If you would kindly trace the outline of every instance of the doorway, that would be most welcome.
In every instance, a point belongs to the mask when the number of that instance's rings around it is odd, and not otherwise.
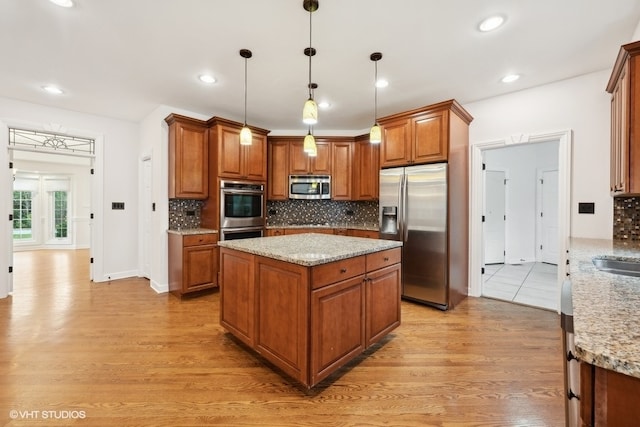
[[[534,135],[517,135],[508,139],[474,144],[471,148],[471,172],[470,195],[471,201],[470,224],[470,240],[471,250],[469,295],[476,296],[482,295],[486,235],[482,218],[486,195],[485,181],[483,177],[483,169],[484,157],[488,151],[508,147],[519,147],[544,142],[556,141],[557,161],[557,237],[548,237],[554,241],[557,249],[556,270],[552,275],[555,279],[551,291],[554,302],[552,309],[559,312],[560,290],[566,271],[566,252],[570,228],[570,204],[571,146],[571,130],[559,132]],[[515,265],[537,261],[536,250],[533,243],[519,247],[518,233],[536,233],[535,214],[532,213],[530,219],[534,221],[528,228],[512,224],[507,224],[505,234],[516,247],[511,247],[507,240],[505,262]],[[535,172],[530,181],[533,187],[525,193],[512,191],[515,199],[506,198],[513,205],[520,206],[525,199],[533,200],[534,206],[536,201]],[[509,223],[509,208],[507,208],[507,223]],[[513,177],[509,175],[509,183]]]
[[[82,254],[84,267],[88,272],[86,279],[93,280],[93,269],[91,264],[92,222],[92,202],[94,183],[95,139],[86,138],[51,132],[27,130],[8,127],[8,150],[10,178],[6,190],[10,201],[12,220],[8,231],[10,276],[7,292],[12,292],[14,283],[23,283],[25,278],[33,274],[33,267],[25,270],[22,261],[25,257],[24,253],[58,254],[62,251],[69,252],[71,256],[64,258],[78,260],[80,255],[71,254]],[[61,264],[59,268],[69,268]]]

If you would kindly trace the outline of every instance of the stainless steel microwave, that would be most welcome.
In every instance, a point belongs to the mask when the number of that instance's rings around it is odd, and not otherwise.
[[[328,175],[289,175],[289,199],[331,199],[331,177]]]

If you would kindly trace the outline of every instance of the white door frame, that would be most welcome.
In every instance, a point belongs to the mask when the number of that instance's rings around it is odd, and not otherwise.
[[[567,130],[537,134],[526,135],[522,134],[509,137],[504,139],[477,143],[472,145],[470,151],[470,163],[471,167],[470,180],[470,245],[469,284],[468,295],[480,297],[482,289],[482,277],[484,242],[482,219],[484,192],[482,173],[483,151],[492,148],[498,148],[521,143],[534,143],[552,141],[559,141],[558,148],[558,192],[560,203],[558,207],[559,230],[558,245],[560,256],[557,278],[557,308],[558,314],[560,309],[560,292],[562,283],[566,276],[566,263],[570,232],[571,194],[571,166],[572,130]]]

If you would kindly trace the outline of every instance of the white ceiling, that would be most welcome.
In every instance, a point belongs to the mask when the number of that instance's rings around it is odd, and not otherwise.
[[[64,9],[44,0],[1,0],[0,5],[0,96],[136,122],[162,104],[211,116],[243,121],[244,59],[238,54],[241,48],[251,49],[254,57],[248,60],[248,124],[273,130],[307,131],[300,118],[303,103],[307,97],[308,59],[302,52],[309,42],[309,15],[298,0],[76,0],[76,8]],[[379,117],[454,98],[463,104],[612,67],[620,45],[629,42],[640,19],[640,0],[319,0],[319,10],[313,14],[313,44],[318,53],[313,59],[313,81],[319,85],[314,98],[331,102],[331,109],[321,112],[315,132],[366,130],[373,123],[374,65],[368,56],[375,51],[383,52],[377,73],[391,84],[377,93]],[[493,33],[479,33],[476,28],[481,19],[496,12],[508,17],[505,25]],[[54,83],[66,92],[59,97],[42,92],[42,85]],[[213,73],[219,82],[208,86],[197,81],[199,73]],[[506,73],[520,73],[523,78],[509,85],[499,81]]]

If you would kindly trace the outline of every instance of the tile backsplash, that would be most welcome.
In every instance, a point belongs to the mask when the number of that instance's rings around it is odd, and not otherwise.
[[[308,224],[327,224],[344,226],[365,224],[373,225],[378,223],[378,202],[335,201],[331,200],[288,200],[284,201],[267,201],[267,225]]]
[[[640,197],[614,197],[613,239],[620,240],[631,240],[636,241],[640,240]]]
[[[176,199],[169,199],[169,229],[175,230],[199,228],[201,223],[201,210],[205,202],[198,200]]]

